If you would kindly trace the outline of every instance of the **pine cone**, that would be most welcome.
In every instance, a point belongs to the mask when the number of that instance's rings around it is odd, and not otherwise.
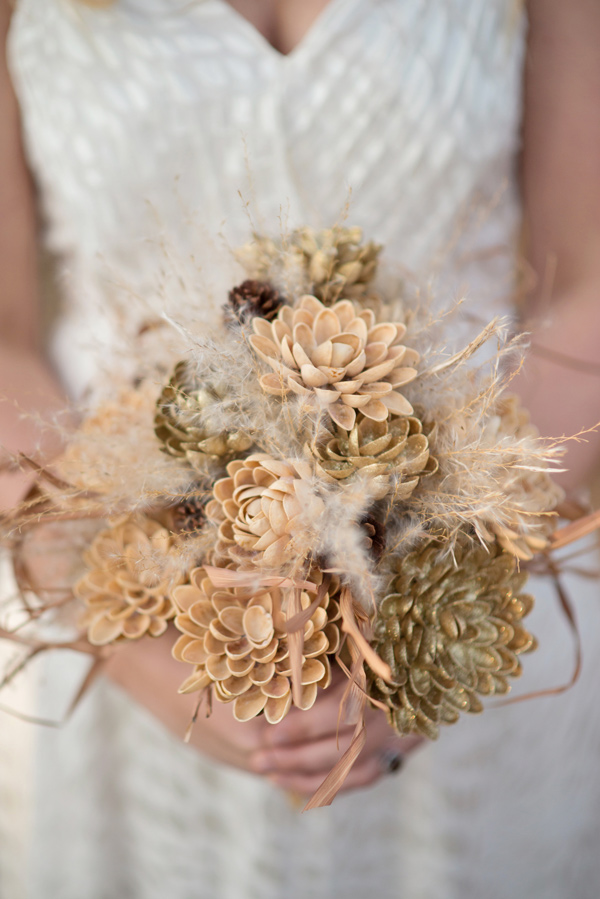
[[[482,706],[477,694],[505,693],[510,689],[506,678],[520,676],[521,670],[518,655],[535,647],[535,640],[519,623],[532,608],[534,599],[521,592],[528,575],[517,571],[516,560],[498,546],[484,548],[463,539],[456,547],[456,566],[447,549],[432,541],[397,561],[397,574],[391,584],[392,591],[381,602],[374,623],[374,649],[392,669],[393,684],[387,684],[379,677],[371,676],[368,693],[388,706],[390,722],[399,734],[420,733],[432,739],[437,739],[439,725],[454,723],[462,712],[480,712]]]
[[[283,396],[291,391],[314,400],[316,404],[324,406],[333,422],[348,431],[354,427],[357,408],[367,418],[377,421],[386,421],[390,414],[409,415],[413,412],[412,406],[397,389],[413,380],[418,373],[412,366],[420,360],[415,351],[399,344],[406,331],[405,324],[377,322],[373,311],[368,309],[359,310],[347,299],[327,308],[315,297],[305,295],[295,309],[284,305],[272,324],[257,318],[252,321],[255,333],[249,340],[255,351],[274,371],[260,378],[261,387],[269,394]]]
[[[269,321],[273,319],[283,304],[283,299],[281,295],[272,285],[267,282],[255,280],[246,280],[229,292],[228,303],[223,307],[226,321],[231,322],[239,322],[243,324],[255,317],[259,317]]]
[[[428,467],[429,453],[428,439],[422,432],[422,423],[415,417],[394,417],[387,421],[379,422],[366,418],[359,412],[354,427],[349,431],[338,428],[308,450],[317,458],[317,469],[327,477],[339,480],[351,478],[358,470],[370,476],[372,486],[377,485],[376,499],[383,498],[393,487],[395,500],[405,500],[411,495],[419,481],[419,474],[433,465],[433,459]],[[391,475],[396,475],[396,483],[392,485]]]
[[[386,545],[386,535],[385,528],[381,521],[373,514],[369,514],[359,523],[365,534],[365,543],[366,549],[370,551],[375,561],[379,561],[382,557],[385,551]]]
[[[313,491],[311,481],[314,471],[309,463],[301,461],[291,462],[276,460],[267,455],[256,453],[243,460],[234,460],[227,466],[228,476],[216,482],[213,489],[214,498],[207,506],[207,516],[220,526],[216,549],[217,557],[233,559],[239,563],[252,563],[259,566],[277,569],[295,559],[302,561],[311,555],[312,549],[310,522],[318,518],[324,510],[324,503]]]
[[[166,529],[151,519],[138,515],[100,532],[96,537],[84,557],[89,570],[76,586],[74,592],[88,606],[83,622],[88,631],[88,640],[93,645],[102,645],[140,638],[146,634],[156,637],[164,633],[175,614],[175,607],[170,598],[171,590],[183,581],[173,549],[175,541]]]
[[[479,528],[484,539],[497,540],[502,547],[520,560],[530,560],[534,554],[543,550],[548,546],[548,540],[555,527],[555,516],[549,514],[564,497],[564,492],[545,471],[533,470],[518,466],[508,468],[505,464],[502,490],[506,500],[499,512],[509,509],[508,520],[491,520],[485,523],[489,532],[485,532],[485,526]],[[507,438],[513,442],[539,438],[539,432],[531,423],[528,411],[522,407],[518,398],[512,394],[500,398],[496,405],[496,414],[487,422],[484,437],[484,444],[497,445]]]
[[[357,227],[347,228],[335,227],[327,230],[318,231],[308,228],[299,229],[292,236],[292,245],[302,254],[312,293],[326,305],[330,305],[342,297],[349,299],[359,299],[364,297],[376,273],[378,256],[382,247],[371,242],[361,246],[363,237],[362,230]]]
[[[205,497],[196,496],[192,494],[173,507],[169,510],[170,526],[175,533],[184,533],[188,534],[198,532],[203,528],[207,521],[206,510],[206,505],[207,501]]]
[[[211,467],[222,467],[228,460],[244,453],[252,446],[252,439],[239,431],[225,432],[215,419],[215,412],[225,395],[213,387],[203,387],[196,382],[186,361],[182,361],[177,364],[171,377],[158,399],[155,420],[155,434],[163,444],[163,450],[171,455],[185,459],[193,469],[203,474],[211,474]]]
[[[246,721],[263,712],[269,722],[275,724],[282,720],[292,706],[288,639],[286,630],[287,594],[278,587],[254,596],[255,591],[247,589],[228,590],[215,588],[201,567],[190,574],[190,583],[175,588],[173,597],[180,611],[175,622],[182,635],[174,646],[173,655],[177,660],[194,664],[194,673],[179,687],[182,693],[194,692],[213,684],[216,698],[223,702],[234,702],[233,713],[237,720]],[[302,671],[302,709],[310,709],[316,700],[318,687],[327,688],[331,679],[330,657],[340,646],[339,605],[333,595],[337,587],[336,583],[325,596],[305,626]],[[313,598],[309,593],[302,593],[302,608],[307,609]],[[316,572],[315,583],[320,583],[321,577]]]

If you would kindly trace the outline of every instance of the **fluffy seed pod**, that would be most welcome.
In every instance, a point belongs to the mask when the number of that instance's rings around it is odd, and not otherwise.
[[[392,685],[373,675],[369,685],[369,694],[387,705],[390,722],[400,734],[419,733],[433,739],[437,738],[440,724],[453,724],[462,712],[479,712],[482,708],[479,696],[507,692],[509,688],[508,678],[521,675],[519,655],[535,647],[535,639],[521,626],[521,619],[532,609],[533,599],[522,592],[527,575],[517,571],[515,558],[498,547],[484,548],[465,539],[456,546],[455,560],[438,542],[429,541],[425,547],[397,560],[397,571],[388,594],[379,605],[374,624],[374,647],[380,657],[391,666],[393,677]]]
[[[521,466],[508,468],[501,486],[506,499],[505,507],[511,509],[508,519],[499,517],[486,523],[489,533],[485,533],[486,527],[480,527],[481,536],[492,541],[496,539],[501,546],[520,560],[530,560],[534,554],[543,550],[548,546],[548,540],[556,525],[556,517],[549,514],[564,497],[564,492],[552,479],[549,474],[535,466],[531,469]],[[483,444],[501,444],[504,439],[514,443],[539,438],[539,431],[531,424],[529,414],[514,394],[501,397],[496,404],[495,413],[488,422],[483,437]]]
[[[217,700],[233,703],[233,714],[238,721],[246,721],[262,713],[271,724],[280,722],[292,706],[290,649],[285,625],[289,592],[276,588],[258,592],[247,588],[230,589],[216,588],[201,567],[190,574],[190,583],[176,588],[172,594],[179,611],[175,622],[182,635],[174,646],[173,654],[176,659],[194,665],[194,671],[179,688],[182,693],[194,692],[212,686]],[[326,688],[331,680],[330,657],[340,646],[339,607],[334,595],[339,586],[333,581],[331,587],[305,625],[301,669],[301,708],[307,710],[315,703],[318,687]],[[301,593],[301,609],[307,609],[314,597],[311,593]],[[315,583],[320,582],[321,576],[315,572]]]

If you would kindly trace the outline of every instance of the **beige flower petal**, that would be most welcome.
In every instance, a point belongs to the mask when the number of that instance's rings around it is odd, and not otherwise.
[[[269,683],[275,677],[275,665],[272,661],[268,663],[256,664],[249,676],[252,683],[261,686]]]
[[[234,718],[239,721],[247,721],[257,716],[264,708],[267,702],[267,698],[262,692],[259,687],[254,687],[238,698],[234,701],[233,712]]]
[[[288,688],[287,694],[280,698],[269,697],[264,708],[264,714],[267,721],[271,724],[277,724],[283,719],[290,709],[292,701],[292,695]]]
[[[225,656],[210,655],[206,661],[205,665],[206,671],[210,678],[215,681],[222,681],[228,678],[230,674],[227,664],[227,660]]]
[[[334,422],[344,429],[349,430],[353,427],[356,419],[356,414],[353,409],[339,402],[328,406],[328,411],[330,416]]]
[[[309,710],[315,703],[317,696],[318,688],[316,683],[311,683],[302,687],[301,696],[301,701],[298,707],[304,710]]]
[[[259,645],[271,640],[274,632],[272,616],[260,606],[254,606],[249,608],[245,611],[243,619],[244,631],[252,643]]]
[[[203,669],[193,673],[182,683],[178,690],[178,693],[185,694],[201,690],[210,685],[211,679]]]

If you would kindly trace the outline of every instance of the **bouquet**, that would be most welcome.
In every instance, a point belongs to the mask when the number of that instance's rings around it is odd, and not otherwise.
[[[381,247],[363,239],[359,228],[335,227],[325,232],[302,228],[276,241],[259,234],[236,254],[245,276],[229,293],[222,320],[210,333],[175,321],[176,350],[158,340],[155,357],[142,376],[118,383],[88,411],[51,468],[22,456],[18,462],[38,471],[36,486],[24,503],[3,521],[4,536],[13,553],[25,619],[68,620],[78,631],[68,645],[103,654],[109,646],[172,633],[173,654],[183,665],[180,691],[230,704],[240,722],[262,715],[275,726],[293,706],[307,711],[330,684],[334,665],[349,677],[342,713],[357,723],[354,742],[312,802],[329,803],[364,743],[363,711],[367,702],[382,708],[398,734],[417,733],[436,740],[441,726],[456,723],[461,713],[482,711],[482,697],[506,693],[521,670],[521,656],[536,647],[524,621],[534,601],[526,591],[526,563],[551,549],[561,492],[549,475],[564,448],[560,441],[542,440],[510,390],[511,366],[523,340],[506,336],[506,322],[494,320],[475,338],[449,352],[452,314],[435,314],[430,298],[378,265]],[[71,586],[56,597],[33,572],[23,548],[33,531],[47,522],[84,534]],[[37,652],[51,641],[4,632]],[[480,361],[481,347],[495,343],[490,360]]]

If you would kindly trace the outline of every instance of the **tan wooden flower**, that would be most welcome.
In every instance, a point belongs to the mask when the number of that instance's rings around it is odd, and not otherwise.
[[[140,638],[146,634],[156,637],[164,633],[175,614],[175,607],[170,598],[171,590],[183,581],[173,550],[175,541],[172,535],[158,523],[142,515],[138,515],[100,532],[96,537],[84,557],[88,570],[75,587],[75,593],[87,606],[83,621],[91,645],[102,645]]]
[[[394,417],[387,421],[379,422],[366,418],[359,412],[356,423],[350,431],[338,427],[307,449],[318,460],[317,467],[325,476],[337,480],[346,480],[359,471],[369,476],[375,489],[374,498],[383,498],[392,488],[391,475],[396,475],[396,481],[393,486],[396,498],[401,501],[409,497],[419,482],[419,475],[427,468],[430,456],[428,440],[423,431],[421,422],[416,417]]]
[[[376,273],[378,257],[382,247],[372,242],[362,244],[363,234],[359,227],[336,227],[325,230],[316,230],[309,228],[302,228],[292,234],[291,244],[302,256],[313,294],[328,306],[342,297],[350,299],[364,297]]]
[[[418,354],[400,343],[407,329],[402,323],[378,322],[372,309],[358,309],[350,300],[342,300],[329,308],[312,296],[304,296],[295,308],[283,307],[273,322],[253,319],[254,334],[249,338],[253,349],[274,371],[261,377],[260,382],[265,392],[280,397],[292,392],[311,399],[326,410],[333,421],[348,431],[354,427],[357,409],[364,417],[377,421],[386,421],[390,414],[411,415],[414,409],[398,389],[414,379],[417,373],[413,366],[420,360]]]
[[[456,547],[456,561],[436,543],[432,542],[400,559],[390,592],[380,604],[374,624],[374,647],[380,657],[391,666],[394,681],[388,685],[380,677],[371,676],[369,694],[387,705],[390,722],[400,734],[419,733],[433,739],[437,738],[440,724],[453,724],[462,712],[479,712],[483,708],[478,695],[503,694],[509,690],[508,678],[521,675],[519,655],[536,647],[535,640],[521,625],[521,620],[533,607],[533,598],[521,592],[528,575],[518,571],[515,558],[498,547],[485,548],[463,540]]]
[[[167,453],[186,460],[193,468],[201,473],[208,473],[211,464],[223,465],[226,461],[247,451],[252,445],[252,439],[242,432],[224,430],[217,420],[214,411],[224,395],[197,382],[186,361],[181,361],[176,366],[169,381],[165,386],[158,400],[155,418],[155,432]]]
[[[172,592],[179,611],[175,623],[181,634],[173,649],[174,659],[194,665],[194,671],[179,688],[182,693],[198,691],[212,685],[216,699],[226,703],[233,702],[233,714],[238,721],[246,721],[262,713],[271,724],[280,722],[292,706],[290,650],[285,626],[289,591],[273,588],[259,593],[249,588],[224,589],[215,587],[201,567],[191,572],[189,584],[179,586]],[[338,650],[340,643],[339,606],[334,594],[339,586],[334,582],[304,626],[304,644],[301,663],[301,709],[309,709],[315,703],[318,687],[327,688],[331,679],[330,656]],[[304,591],[301,595],[301,609],[308,609],[315,596]],[[322,577],[316,572],[315,583],[319,583]]]
[[[294,558],[302,561],[310,555],[312,549],[310,524],[324,512],[324,503],[315,493],[312,486],[313,466],[305,461],[288,462],[274,459],[266,454],[256,453],[243,460],[233,460],[227,467],[228,476],[216,482],[213,489],[214,498],[206,507],[207,516],[219,525],[219,533],[216,549],[217,554],[264,567],[277,569]]]

